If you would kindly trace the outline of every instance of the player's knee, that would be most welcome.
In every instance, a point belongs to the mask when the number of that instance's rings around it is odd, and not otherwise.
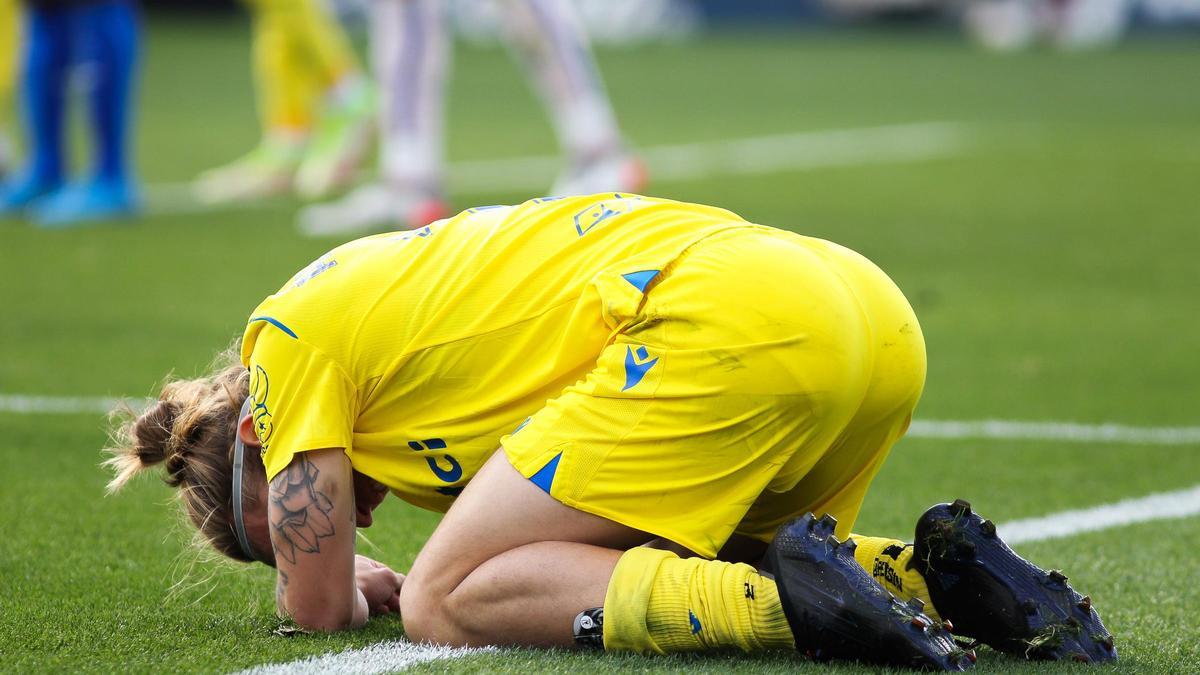
[[[473,618],[475,613],[472,608],[470,594],[453,593],[451,588],[440,586],[436,583],[414,584],[411,575],[406,581],[401,591],[400,606],[406,634],[412,641],[454,646],[475,646],[479,641],[475,639],[477,631],[473,629]]]
[[[455,613],[456,608],[449,594],[438,590],[437,584],[427,583],[414,583],[410,576],[401,589],[400,600],[400,607],[406,635],[411,641],[453,646],[466,646],[466,638],[458,628]]]
[[[401,589],[400,598],[400,609],[406,635],[414,642],[439,642],[437,629],[440,598],[427,590],[428,586],[419,579],[414,580],[410,575]]]

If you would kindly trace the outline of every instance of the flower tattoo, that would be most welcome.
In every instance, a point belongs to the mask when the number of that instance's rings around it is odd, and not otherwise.
[[[336,532],[329,515],[334,508],[330,497],[314,488],[319,470],[301,455],[271,481],[269,499],[277,508],[278,517],[270,522],[275,534],[273,541],[277,554],[292,564],[296,564],[296,552],[315,553],[320,551],[319,539],[331,536]]]

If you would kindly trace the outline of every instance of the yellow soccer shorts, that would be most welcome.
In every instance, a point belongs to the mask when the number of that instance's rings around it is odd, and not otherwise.
[[[779,524],[805,511],[829,512],[839,519],[838,536],[848,536],[868,486],[896,440],[905,432],[925,381],[925,351],[920,328],[907,301],[887,276],[862,256],[832,243],[758,226],[718,233],[692,246],[648,284],[639,311],[620,323],[591,373],[547,404],[503,444],[515,469],[562,503],[672,541],[706,557],[713,557],[734,532],[769,542]]]

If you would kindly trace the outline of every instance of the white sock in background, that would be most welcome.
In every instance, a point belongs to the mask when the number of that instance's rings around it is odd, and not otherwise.
[[[509,46],[525,69],[548,110],[561,147],[572,162],[581,163],[600,155],[621,151],[622,141],[602,80],[593,59],[585,30],[575,9],[569,0],[507,0],[502,6],[502,19]]]
[[[12,171],[13,157],[13,148],[6,129],[0,128],[0,177],[3,177]]]
[[[443,192],[444,132],[444,90],[450,56],[448,31],[440,0],[374,0],[371,4],[371,47],[374,70],[380,90],[381,174],[384,182],[401,190],[437,195]]]

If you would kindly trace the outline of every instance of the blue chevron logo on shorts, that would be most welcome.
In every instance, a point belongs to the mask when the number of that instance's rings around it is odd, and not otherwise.
[[[693,611],[689,610],[689,620],[691,627],[691,633],[695,634],[701,631],[702,627],[701,623],[695,615]]]
[[[630,345],[625,360],[626,381],[622,391],[628,390],[640,383],[646,374],[658,361],[657,357],[650,359],[645,346],[639,346],[636,350]]]

